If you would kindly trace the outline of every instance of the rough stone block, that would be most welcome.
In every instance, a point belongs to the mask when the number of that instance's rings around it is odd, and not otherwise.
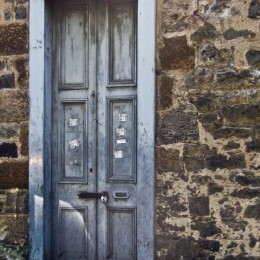
[[[27,87],[28,84],[27,83],[28,77],[27,72],[28,60],[22,57],[23,58],[18,58],[15,62],[15,66],[17,71],[19,74],[17,81],[20,87]]]
[[[6,123],[13,122],[27,121],[29,112],[28,109],[29,108],[28,95],[27,91],[15,90],[11,90],[13,91],[3,91],[0,96],[0,109],[1,121]]]
[[[25,22],[24,24],[18,23],[11,23],[13,24],[4,25],[0,25],[0,35],[5,36],[0,38],[0,55],[8,55],[23,54],[27,54],[28,52],[28,26]]]
[[[198,133],[197,119],[198,115],[194,113],[187,113],[176,111],[168,111],[161,115],[158,119],[157,132],[157,136],[158,144],[171,144],[181,142],[194,141],[198,141],[199,136]]]
[[[20,214],[0,214],[0,224],[1,236],[1,240],[7,244],[13,244],[13,245],[17,244],[23,246],[27,244],[28,230],[28,215]]]
[[[14,188],[27,189],[28,187],[28,175],[29,171],[28,166],[29,166],[27,160],[22,161],[16,160],[7,160],[9,161],[4,161],[0,163],[0,188],[3,189],[10,189]]]
[[[17,125],[0,125],[0,139],[7,139],[11,138],[16,137],[18,133],[17,130]]]
[[[209,215],[210,211],[209,210],[209,197],[203,196],[199,197],[193,197],[189,198],[189,208],[190,212],[192,215],[203,216]]]
[[[253,0],[250,2],[250,6],[248,12],[248,17],[253,18],[260,18],[260,4],[259,0]]]
[[[6,190],[5,193],[6,197],[6,201],[3,203],[3,207],[2,210],[0,210],[1,213],[14,213],[21,214],[19,213],[28,214],[28,206],[29,208],[28,199],[28,191],[26,190],[20,190],[16,191],[10,190]]]
[[[191,229],[194,230],[198,230],[200,234],[200,237],[204,238],[209,237],[210,237],[221,234],[222,233],[221,229],[216,226],[216,222],[211,221],[207,219],[207,220],[199,218],[193,218],[192,220]]]
[[[27,11],[25,6],[20,5],[20,6],[15,7],[15,18],[18,20],[23,20],[27,18]]]
[[[16,157],[18,157],[17,146],[15,143],[4,143],[0,144],[0,157],[18,158]]]
[[[0,89],[9,88],[15,88],[15,83],[14,74],[12,73],[13,74],[9,74],[0,76]]]
[[[260,203],[259,203],[255,205],[249,205],[246,209],[244,215],[245,218],[254,218],[258,220],[260,220]]]
[[[28,140],[29,136],[28,125],[27,123],[21,123],[20,126],[20,133],[19,138],[21,146],[21,155],[26,156],[28,156],[29,152],[28,147]]]
[[[258,104],[240,104],[242,105],[228,106],[223,106],[222,110],[221,111],[221,115],[226,119],[227,123],[228,123],[234,126],[241,126],[256,125],[260,123],[260,105]]]
[[[221,154],[217,154],[217,155],[210,156],[205,158],[205,167],[209,169],[214,171],[218,168],[221,169],[228,168],[226,169],[244,168],[246,167],[245,158],[244,154],[236,154],[227,158],[227,156]]]
[[[186,36],[179,36],[181,37],[167,38],[163,38],[162,40],[162,44],[159,48],[159,57],[161,68],[164,69],[172,70],[177,69],[189,69],[194,67],[195,65],[195,49],[191,47],[188,46]]]
[[[226,41],[227,40],[231,40],[235,39],[239,37],[248,38],[253,38],[257,35],[255,33],[249,30],[238,30],[240,31],[235,30],[232,28],[229,29],[223,33],[223,35]]]
[[[256,65],[260,65],[260,51],[256,50],[250,50],[246,52],[245,56],[249,65],[252,66]]]
[[[158,82],[159,83],[157,87],[158,87],[158,105],[157,109],[160,110],[162,110],[167,109],[171,107],[173,103],[172,96],[172,92],[174,80],[171,78],[166,76],[162,76]]]
[[[214,40],[218,38],[220,34],[216,29],[214,25],[210,23],[206,22],[205,21],[204,26],[200,27],[197,31],[192,34],[190,38],[192,38],[190,39],[198,44],[201,43],[205,41],[212,40]]]
[[[231,193],[231,196],[245,199],[249,199],[256,198],[260,196],[260,188],[256,189],[246,188],[244,189],[236,190]]]
[[[157,171],[162,172],[183,172],[184,170],[183,162],[182,161],[180,157],[179,159],[179,151],[174,149],[157,148]]]

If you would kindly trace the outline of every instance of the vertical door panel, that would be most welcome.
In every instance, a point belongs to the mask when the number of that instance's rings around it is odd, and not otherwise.
[[[108,98],[108,142],[108,158],[109,162],[108,175],[108,181],[114,181],[135,182],[136,178],[136,106],[135,97],[131,97],[127,98]]]
[[[87,259],[88,255],[87,236],[88,232],[87,221],[87,209],[75,208],[62,208],[61,206],[60,211],[60,238],[61,236],[58,255],[60,259]]]
[[[136,259],[136,212],[134,208],[108,208],[108,235],[107,233],[108,240],[108,252],[107,259]]]
[[[86,124],[87,120],[86,116],[87,108],[85,101],[71,102],[61,101],[61,119],[60,126],[61,130],[59,144],[61,156],[61,162],[60,167],[62,168],[58,171],[61,173],[60,182],[71,182],[86,181],[87,151],[86,152],[87,144],[87,126]]]
[[[87,51],[88,35],[88,10],[86,7],[82,8],[76,7],[72,10],[64,8],[61,15],[62,22],[61,35],[61,57],[60,61],[61,67],[61,86],[66,88],[71,87],[86,87],[86,74],[88,55]]]
[[[122,84],[135,84],[136,73],[135,68],[135,22],[135,3],[119,3],[112,3],[108,5],[108,19],[109,41],[109,81],[109,85]]]

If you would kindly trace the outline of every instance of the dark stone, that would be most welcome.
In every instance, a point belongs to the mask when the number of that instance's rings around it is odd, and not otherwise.
[[[183,156],[186,170],[189,172],[197,172],[205,168],[204,165],[204,161],[205,157],[211,155],[215,154],[215,152],[214,150],[210,150],[208,146],[207,145],[203,145],[189,144],[190,145],[185,145],[184,150]]]
[[[232,255],[228,255],[224,257],[224,260],[235,260],[235,257]]]
[[[243,186],[247,186],[249,185],[256,186],[256,187],[260,186],[260,177],[247,176],[243,175],[237,175],[233,177],[234,181],[238,183]],[[232,182],[232,179],[231,180]]]
[[[244,128],[238,127],[232,127],[225,126],[218,128],[218,127],[215,129],[213,129],[213,135],[215,139],[222,138],[227,138],[225,139],[232,137],[245,138],[249,137],[253,135],[253,131],[251,128],[247,128],[243,127]]]
[[[176,32],[180,32],[186,30],[188,27],[190,25],[182,21],[176,21],[173,25],[171,29],[172,31]]]
[[[0,124],[0,139],[7,139],[13,137],[15,137],[17,134],[17,130],[15,126],[1,126]]]
[[[1,76],[0,77],[0,89],[9,88],[15,88],[15,83],[14,74],[12,73],[13,74],[9,74]]]
[[[0,25],[0,35],[4,35],[4,37],[0,37],[0,55],[12,55],[27,54],[28,52],[28,25],[25,23],[10,23],[12,24],[4,25]]]
[[[22,20],[27,18],[27,12],[26,7],[22,6],[17,6],[19,7],[15,7],[15,15],[16,13],[15,18],[18,20]]]
[[[218,64],[234,66],[234,47],[232,47],[229,49],[218,49],[212,44],[207,44],[201,48],[200,51],[200,60],[205,63],[210,63],[210,64],[214,63]]]
[[[253,18],[260,18],[260,4],[259,0],[253,0],[250,2],[250,6],[248,12],[248,17]]]
[[[249,205],[246,209],[244,215],[245,218],[254,218],[259,220],[260,218],[260,203],[259,203],[255,205]]]
[[[227,169],[242,168],[246,168],[245,157],[243,154],[239,154],[231,156],[228,159],[227,156],[220,154],[216,154],[218,155],[210,156],[205,158],[205,167],[209,169],[214,171],[218,168],[222,169],[227,168]]]
[[[256,246],[257,240],[252,234],[249,235],[250,241],[249,245],[252,249],[253,248]]]
[[[191,38],[191,40],[197,43],[200,43],[206,40],[214,40],[218,38],[220,34],[216,29],[215,26],[207,22],[205,22],[204,26],[200,28],[199,29],[199,30],[192,34],[190,38]]]
[[[248,152],[252,151],[256,152],[260,152],[260,140],[254,140],[250,142],[246,142],[246,149]]]
[[[185,113],[177,111],[168,111],[160,116],[158,121],[157,130],[157,136],[158,144],[171,144],[179,142],[194,141],[198,141],[199,136],[198,133],[197,118],[197,114],[193,113]]]
[[[27,0],[16,0],[16,3],[19,4],[23,4],[29,1]]]
[[[28,125],[27,123],[21,123],[20,128],[20,134],[19,138],[21,145],[21,155],[26,156],[28,156],[29,152],[28,144],[28,140],[29,136]]]
[[[208,194],[211,195],[216,193],[221,192],[225,189],[224,188],[214,183],[209,183],[208,188]]]
[[[260,64],[260,51],[256,50],[250,50],[246,52],[245,56],[249,65],[252,66],[259,64]]]
[[[209,89],[213,81],[213,70],[210,68],[201,67],[197,67],[191,71],[187,76],[186,79],[186,83],[187,87],[191,88],[191,89],[195,88],[199,88],[200,89],[203,87]]]
[[[248,30],[243,30],[237,31],[232,28],[230,28],[230,29],[224,32],[223,35],[225,39],[226,40],[230,40],[235,39],[240,37],[249,38],[253,38],[257,35],[253,32]]]
[[[4,16],[6,21],[10,20],[11,16],[11,14],[10,10],[4,10]]]
[[[188,46],[186,36],[179,36],[181,37],[167,38],[163,38],[162,42],[162,46],[159,50],[159,57],[161,68],[170,70],[177,69],[189,69],[194,67],[195,65],[195,49]]]
[[[258,189],[244,188],[246,189],[236,190],[230,194],[232,195],[230,196],[237,197],[245,199],[250,199],[260,196],[260,189]]]
[[[1,189],[10,189],[14,188],[27,189],[28,187],[28,175],[29,169],[28,161],[19,161],[15,160],[17,161],[4,161],[0,163],[0,181]]]
[[[230,248],[234,248],[238,246],[238,243],[237,243],[233,241],[227,246],[228,250]]]
[[[198,243],[200,248],[210,251],[215,252],[219,252],[220,246],[220,245],[219,241],[209,240],[199,240]]]
[[[193,175],[191,178],[192,178],[192,182],[194,182],[198,184],[203,185],[207,184],[208,182],[212,180],[212,178],[208,176]]]
[[[189,209],[191,214],[194,215],[202,216],[209,215],[209,197],[202,196],[200,197],[193,197],[189,198]]]
[[[236,70],[228,70],[226,71],[219,71],[214,74],[214,80],[219,83],[231,83],[235,81],[241,81],[239,80],[244,79],[250,77],[250,71],[248,70],[234,71]]]
[[[235,219],[236,215],[236,213],[235,208],[229,205],[225,205],[225,206],[220,208],[220,215],[222,219],[228,219],[232,218]]]
[[[14,143],[2,143],[0,146],[0,157],[2,157],[17,158],[18,156],[17,149],[17,145]]]
[[[231,150],[240,148],[240,144],[233,141],[229,141],[231,142],[228,142],[228,144],[224,146],[224,150]]]
[[[23,58],[18,58],[15,62],[15,66],[17,71],[19,74],[18,78],[17,79],[18,84],[19,82],[20,87],[24,85],[25,82],[26,84],[27,76],[27,69],[26,71],[27,60]]]
[[[198,230],[200,233],[200,237],[204,238],[217,235],[217,234],[221,234],[222,232],[220,228],[216,227],[216,223],[212,222],[203,222],[200,220],[196,221],[195,219],[192,223],[191,228],[193,230]]]
[[[171,107],[173,103],[172,95],[172,91],[173,87],[174,79],[166,76],[162,76],[160,81],[159,88],[158,98],[159,100],[158,110],[163,109],[161,110],[166,109]]]
[[[14,122],[27,121],[28,119],[29,110],[28,93],[26,89],[26,91],[16,90],[11,90],[9,91],[5,91],[1,93],[0,98],[0,106],[1,122],[10,123]]]

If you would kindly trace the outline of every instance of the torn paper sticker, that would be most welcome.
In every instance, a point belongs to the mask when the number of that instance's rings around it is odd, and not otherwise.
[[[78,121],[80,120],[76,119],[69,119],[69,126],[72,126],[73,127],[78,125]]]
[[[124,158],[123,157],[123,151],[121,150],[117,150],[119,151],[114,151],[114,155],[116,159]]]
[[[118,139],[116,140],[117,144],[125,144],[126,143],[126,139]]]
[[[116,134],[119,136],[125,136],[126,135],[126,131],[125,128],[117,128],[116,130]]]
[[[123,121],[121,122],[127,121],[127,114],[119,114],[119,121]]]
[[[70,141],[69,144],[71,149],[75,149],[74,148],[79,146],[79,143],[77,139]]]

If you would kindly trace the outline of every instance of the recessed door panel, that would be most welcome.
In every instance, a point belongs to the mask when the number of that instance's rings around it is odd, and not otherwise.
[[[61,52],[60,56],[61,74],[61,88],[71,88],[75,87],[82,88],[86,87],[87,81],[86,77],[87,73],[88,49],[88,5],[84,6],[78,7],[73,8],[73,10],[65,8],[61,10],[61,17],[62,21],[61,28]]]
[[[71,182],[86,181],[87,150],[86,152],[88,138],[87,133],[86,119],[87,106],[85,101],[72,102],[62,101],[61,104],[61,123],[60,127],[61,129],[60,136],[61,138],[59,142],[61,154],[61,170],[60,168],[61,176],[60,181],[67,182]]]
[[[87,225],[87,209],[81,208],[60,208],[60,226],[59,245],[60,245],[59,252],[59,259],[88,259],[88,255],[87,248],[88,250],[87,241],[88,228]]]
[[[108,181],[114,181],[135,182],[136,178],[136,103],[135,97],[127,97],[125,98],[108,98],[108,137],[109,135],[108,154],[109,163],[108,172]]]
[[[108,6],[108,18],[109,40],[109,85],[135,84],[136,65],[135,58],[135,28],[136,24],[135,13],[135,2],[123,3],[118,2],[116,3],[110,3]]]

